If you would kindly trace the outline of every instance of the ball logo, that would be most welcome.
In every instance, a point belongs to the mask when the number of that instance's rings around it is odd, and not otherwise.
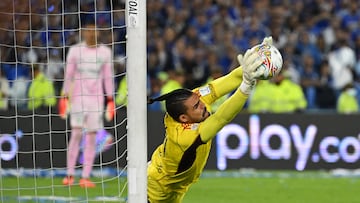
[[[262,44],[256,47],[256,51],[258,52],[261,57],[265,57],[267,58],[271,57],[271,53],[270,48],[271,48],[270,46],[265,44]]]
[[[282,62],[282,57],[278,49],[274,46],[266,44],[260,44],[252,48],[259,54],[259,55],[263,62],[261,66],[260,66],[264,71],[264,75],[258,79],[264,80],[272,78],[280,72],[282,68],[283,60]]]
[[[272,77],[276,74],[277,68],[273,65],[268,57],[266,57],[263,63],[265,66],[266,67],[268,67],[270,71],[269,70],[269,74],[268,77]]]

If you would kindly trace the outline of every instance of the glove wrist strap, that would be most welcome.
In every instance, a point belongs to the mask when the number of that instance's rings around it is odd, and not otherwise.
[[[255,86],[255,82],[254,84],[250,84],[246,83],[244,81],[240,84],[240,88],[239,86],[241,92],[246,95],[250,95],[252,91]]]

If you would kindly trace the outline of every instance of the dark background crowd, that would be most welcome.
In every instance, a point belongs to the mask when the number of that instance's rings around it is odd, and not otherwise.
[[[350,87],[356,91],[355,97],[358,104],[360,103],[360,2],[350,0],[188,0],[147,0],[147,54],[148,92],[149,96],[157,96],[169,80],[176,81],[180,87],[194,88],[227,73],[237,66],[236,55],[261,42],[264,37],[271,35],[275,46],[281,51],[284,61],[283,72],[286,77],[301,87],[307,102],[306,110],[310,111],[335,110],[339,97],[344,90]],[[80,41],[79,29],[81,21],[90,16],[95,17],[100,32],[99,41],[113,48],[116,88],[120,85],[124,76],[126,51],[125,5],[125,1],[93,0],[2,0],[0,4],[0,38],[1,78],[0,98],[7,104],[4,108],[15,108],[19,109],[34,108],[28,106],[29,96],[28,91],[34,78],[34,67],[43,73],[53,87],[55,97],[60,96],[67,51],[70,46]],[[160,106],[153,106],[150,110],[161,110]],[[117,88],[114,93],[119,93]]]

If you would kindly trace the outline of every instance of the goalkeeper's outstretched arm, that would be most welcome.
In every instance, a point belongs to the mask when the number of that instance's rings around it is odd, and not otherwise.
[[[224,102],[214,114],[210,116],[201,124],[199,129],[200,135],[201,140],[205,143],[212,139],[216,134],[219,131],[228,123],[240,112],[244,105],[250,93],[255,86],[256,80],[262,73],[258,68],[262,62],[259,58],[257,53],[253,51],[247,51],[244,57],[241,56],[239,60],[240,64],[243,64],[242,68],[237,68],[227,76],[223,78],[225,80],[219,80],[214,84],[217,85],[224,84],[222,85],[226,86],[226,79],[232,79],[232,77],[238,77],[237,73],[242,75],[242,80],[238,79],[241,83],[233,95],[229,99]],[[229,88],[219,86],[218,91],[223,92],[227,91],[237,83],[231,80]]]
[[[240,88],[236,90],[236,91],[229,99],[224,102],[214,114],[210,116],[200,125],[200,130],[199,128],[201,140],[205,143],[212,139],[216,134],[218,132],[228,123],[240,112],[248,98],[248,95],[245,94],[241,92]]]
[[[243,71],[241,66],[240,66],[236,68],[228,74],[213,81],[208,84],[211,86],[215,93],[218,98],[223,96],[235,90],[241,83],[243,79],[242,80]]]

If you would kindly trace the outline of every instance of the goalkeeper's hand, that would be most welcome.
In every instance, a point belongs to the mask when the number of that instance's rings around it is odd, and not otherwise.
[[[262,60],[255,49],[248,49],[243,57],[240,53],[237,57],[239,63],[242,67],[243,71],[243,80],[240,86],[240,90],[245,94],[249,95],[251,92],[256,83],[257,79],[264,74],[264,70],[262,69],[258,69],[258,67],[262,64]]]
[[[69,104],[68,97],[65,95],[64,95],[59,99],[58,104],[58,111],[60,118],[65,119],[67,118],[67,116],[69,109]]]
[[[112,97],[108,97],[107,99],[107,103],[105,115],[105,119],[108,121],[114,120],[113,119],[115,115],[116,110],[115,109],[115,105],[114,101]]]
[[[272,36],[267,36],[269,37],[265,37],[263,40],[261,44],[266,44],[270,46],[273,45],[273,41]]]

